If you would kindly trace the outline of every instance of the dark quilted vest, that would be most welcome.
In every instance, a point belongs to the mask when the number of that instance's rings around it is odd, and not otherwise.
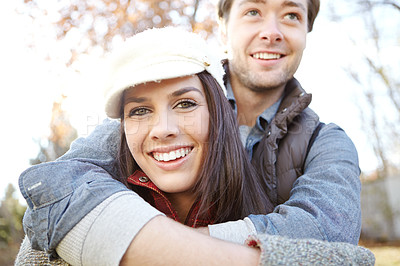
[[[288,200],[293,184],[298,177],[303,174],[303,167],[307,154],[307,149],[312,135],[319,123],[319,118],[308,106],[311,101],[311,94],[307,94],[302,88],[297,80],[293,79],[287,83],[285,90],[285,95],[277,112],[274,118],[267,127],[263,139],[254,147],[252,163],[256,166],[265,177],[269,185],[269,194],[272,201],[275,206],[280,204]]]

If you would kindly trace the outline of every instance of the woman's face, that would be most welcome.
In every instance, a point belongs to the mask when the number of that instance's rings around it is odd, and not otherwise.
[[[124,95],[124,125],[127,142],[134,159],[142,170],[160,190],[169,193],[181,193],[186,192],[192,188],[197,180],[207,145],[209,129],[209,112],[202,84],[197,75],[166,80],[139,85],[126,91]]]

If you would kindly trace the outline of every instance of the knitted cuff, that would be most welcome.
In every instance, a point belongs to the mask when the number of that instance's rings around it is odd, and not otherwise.
[[[211,225],[208,225],[210,236],[227,241],[240,244],[244,244],[245,241],[249,236],[257,233],[253,223],[250,219],[246,217],[242,220],[240,220]]]
[[[281,236],[260,234],[251,236],[245,241],[247,245],[252,247],[261,248],[260,265],[374,265],[375,261],[375,257],[371,251],[363,247],[341,242],[330,242],[312,239],[291,239]]]

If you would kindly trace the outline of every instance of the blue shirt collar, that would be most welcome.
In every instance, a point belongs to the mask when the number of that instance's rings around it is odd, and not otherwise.
[[[258,116],[257,120],[256,125],[260,130],[265,130],[266,126],[271,122],[277,112],[282,100],[282,96],[280,99]],[[226,84],[227,94],[227,98],[231,104],[233,108],[235,113],[237,113],[237,109],[236,102],[231,85],[229,79],[228,79]]]

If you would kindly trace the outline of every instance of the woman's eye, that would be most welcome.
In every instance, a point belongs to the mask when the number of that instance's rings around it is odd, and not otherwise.
[[[189,100],[183,100],[179,102],[176,106],[178,108],[186,109],[192,107],[197,106],[197,103],[193,101]]]
[[[251,10],[247,12],[246,15],[251,16],[255,16],[259,15],[259,12],[256,10]]]
[[[129,117],[136,116],[142,116],[147,114],[151,111],[146,108],[134,108],[136,109],[132,109],[129,113]]]

